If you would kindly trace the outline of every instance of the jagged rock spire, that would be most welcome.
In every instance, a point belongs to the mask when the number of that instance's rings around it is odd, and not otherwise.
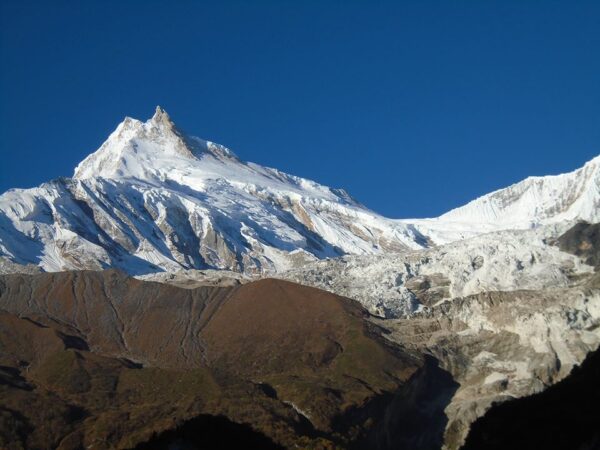
[[[150,120],[158,126],[164,126],[167,128],[174,129],[175,125],[166,111],[162,107],[158,105],[153,116]]]

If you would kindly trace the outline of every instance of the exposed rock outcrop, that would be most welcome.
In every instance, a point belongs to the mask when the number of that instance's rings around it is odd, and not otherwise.
[[[481,449],[494,450],[509,449],[580,450],[591,450],[600,448],[600,386],[600,351],[595,351],[589,355],[581,365],[574,368],[568,377],[543,392],[527,397],[511,400],[494,406],[482,417],[474,423],[462,450],[477,450]]]
[[[576,255],[582,259],[588,264],[598,268],[600,265],[600,223],[592,224],[586,222],[582,222],[577,224],[560,236],[557,242],[561,250]]]
[[[445,409],[448,420],[443,447],[454,450],[461,446],[472,422],[485,413],[493,403],[530,395],[542,391],[568,375],[571,369],[585,359],[586,355],[600,346],[600,290],[592,285],[596,275],[591,275],[577,287],[531,291],[491,292],[451,300],[416,314],[409,319],[376,321],[390,330],[389,338],[410,348],[433,355],[460,386]]]

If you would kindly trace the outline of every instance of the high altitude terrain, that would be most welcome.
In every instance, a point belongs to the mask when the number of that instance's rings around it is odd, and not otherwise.
[[[165,112],[158,107],[155,115],[146,123],[127,117],[100,148],[77,166],[73,178],[55,180],[34,189],[9,191],[0,198],[0,254],[19,264],[37,264],[47,271],[118,267],[130,273],[142,273],[185,268],[206,269],[225,269],[253,272],[285,267],[306,260],[337,256],[347,253],[368,253],[422,247],[427,241],[411,226],[386,219],[364,208],[342,190],[331,189],[313,182],[254,164],[242,162],[229,150],[217,144],[185,135],[179,131]]]
[[[184,134],[160,107],[147,123],[126,117],[101,147],[78,165],[72,178],[61,178],[32,189],[9,191],[0,196],[0,254],[7,269],[12,263],[37,265],[46,271],[116,268],[135,274],[184,269],[225,269],[249,273],[266,273],[299,266],[305,262],[351,254],[381,254],[428,247],[499,229],[528,228],[539,225],[580,219],[596,223],[600,218],[600,158],[596,158],[577,171],[559,176],[530,178],[510,187],[485,196],[435,219],[417,220],[391,220],[372,212],[343,191],[241,160],[223,146]]]
[[[557,390],[545,391],[565,378],[600,346],[600,156],[571,173],[528,179],[484,196],[437,218],[394,220],[375,214],[343,191],[241,160],[225,147],[184,134],[160,107],[146,123],[127,117],[101,147],[78,165],[72,178],[62,178],[32,189],[9,191],[0,196],[0,274],[0,312],[0,444],[14,448],[132,448],[154,448],[210,442],[231,447],[236,436],[261,448],[456,449],[485,441],[492,445],[510,442],[498,433],[511,418],[528,416],[532,404],[556,406]],[[568,438],[580,428],[570,426],[560,438],[584,446],[596,437]],[[528,396],[541,392],[549,393],[529,403]],[[570,392],[568,379],[557,392]]]

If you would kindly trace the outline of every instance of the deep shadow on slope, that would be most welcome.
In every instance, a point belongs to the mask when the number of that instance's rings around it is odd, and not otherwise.
[[[448,420],[445,410],[459,386],[447,371],[439,367],[438,361],[430,356],[425,356],[425,365],[400,390],[387,398],[379,398],[379,404],[375,404],[371,407],[356,411],[357,414],[370,414],[375,423],[374,427],[356,441],[349,447],[354,450],[386,449],[427,450],[436,450],[441,449],[444,442],[444,434]]]
[[[588,264],[596,267],[600,267],[600,224],[590,224],[586,222],[580,222],[571,228],[558,238],[558,244],[560,249],[565,252],[573,254],[582,258]]]
[[[568,377],[539,394],[506,402],[495,406],[473,424],[462,450],[510,450],[527,449],[560,450],[591,450],[600,448],[600,349],[587,356],[581,366],[575,367]]]
[[[201,415],[188,421],[176,428],[164,432],[146,442],[135,447],[136,450],[166,450],[170,449],[187,450],[225,450],[236,449],[259,450],[278,450],[283,448],[261,433],[254,430],[249,426],[235,423],[223,416]]]
[[[447,418],[444,411],[455,392],[458,386],[449,373],[439,367],[436,359],[426,356],[426,364],[397,392],[377,395],[365,404],[348,410],[334,421],[334,433],[326,434],[314,429],[308,421],[297,429],[302,434],[316,439],[323,438],[314,448],[324,449],[331,448],[358,450],[438,450],[442,448]],[[284,449],[266,436],[249,426],[235,423],[223,416],[200,415],[176,427],[161,433],[146,442],[135,447],[136,450],[156,450],[167,449],[190,450],[201,449],[205,450],[222,449]],[[337,432],[346,436],[352,427],[358,431],[351,442],[334,438]],[[277,395],[269,385],[268,389],[273,397]],[[360,427],[365,423],[371,423],[367,428]],[[307,447],[313,449],[314,442]],[[299,448],[306,448],[300,444]]]

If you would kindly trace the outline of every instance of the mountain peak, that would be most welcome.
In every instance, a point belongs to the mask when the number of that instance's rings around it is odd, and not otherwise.
[[[150,121],[152,123],[159,126],[162,125],[170,129],[174,129],[175,125],[171,119],[169,115],[159,104],[156,108],[155,112]]]
[[[596,156],[581,167],[571,172],[555,175],[529,177],[508,187],[492,192],[448,212],[439,218],[455,222],[493,224],[494,228],[511,229],[534,227],[541,224],[572,220],[584,220],[597,223],[599,217],[597,205],[600,199],[600,156]]]
[[[168,116],[168,113],[159,105],[157,105],[155,109],[155,113],[154,117],[159,116],[165,115]]]
[[[148,120],[144,122],[128,117],[123,120],[98,150],[87,157],[76,167],[74,177],[81,178],[102,177],[106,178],[123,177],[145,178],[154,176],[163,169],[165,165],[172,166],[164,161],[169,158],[196,158],[193,145],[183,133],[179,131],[166,111],[162,107],[157,106],[154,115]]]

